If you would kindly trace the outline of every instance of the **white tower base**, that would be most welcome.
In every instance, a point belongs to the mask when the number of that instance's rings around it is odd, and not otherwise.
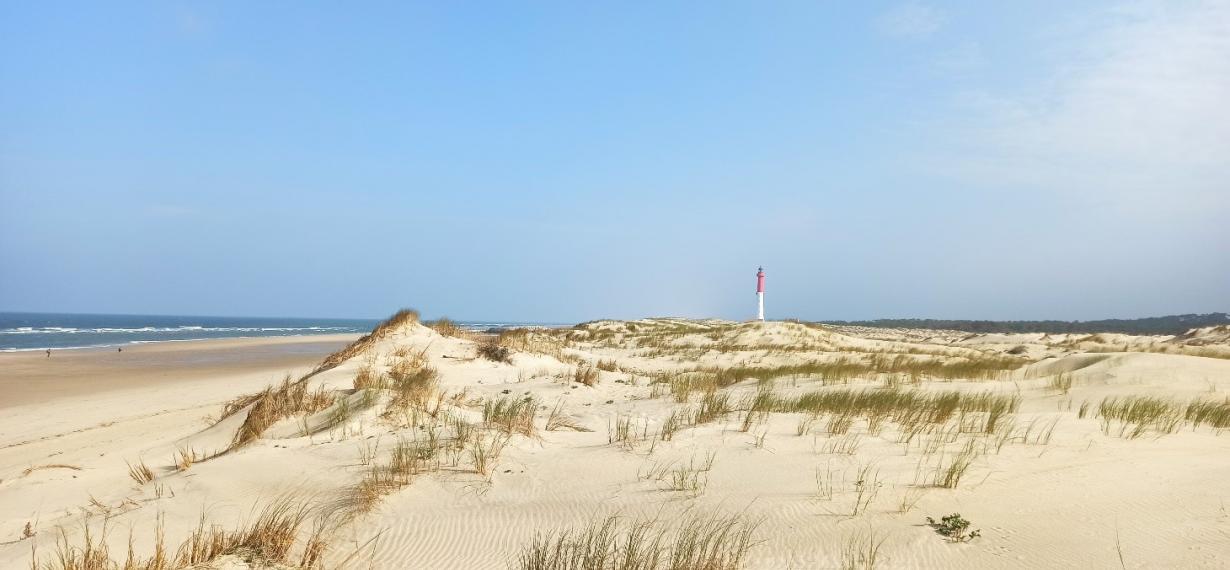
[[[758,315],[757,319],[760,321],[764,321],[764,292],[757,292],[758,302]]]

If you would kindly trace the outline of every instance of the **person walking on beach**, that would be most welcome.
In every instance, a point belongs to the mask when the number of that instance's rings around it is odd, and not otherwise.
[[[51,349],[47,349],[46,352],[46,357],[49,358],[50,358],[51,354]]]

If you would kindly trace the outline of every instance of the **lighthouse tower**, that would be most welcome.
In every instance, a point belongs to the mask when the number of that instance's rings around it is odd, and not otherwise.
[[[764,301],[765,279],[765,274],[762,267],[759,266],[757,276],[757,285],[758,315],[757,319],[760,321],[764,321]]]

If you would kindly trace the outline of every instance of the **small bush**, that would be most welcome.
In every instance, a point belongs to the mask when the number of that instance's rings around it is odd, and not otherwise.
[[[944,517],[938,522],[930,517],[926,518],[928,525],[932,527],[937,533],[948,538],[951,542],[965,542],[971,540],[980,536],[980,530],[967,531],[972,523],[965,519],[958,513],[954,513]]]
[[[501,345],[496,341],[487,341],[479,344],[477,348],[478,354],[481,357],[494,362],[511,363],[511,349]]]

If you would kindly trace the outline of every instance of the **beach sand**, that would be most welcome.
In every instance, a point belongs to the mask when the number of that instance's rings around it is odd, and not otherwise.
[[[43,351],[0,352],[0,409],[67,398],[77,398],[118,390],[137,390],[183,382],[266,373],[281,375],[293,369],[312,366],[325,356],[357,338],[356,334],[246,338],[167,342],[126,345],[121,352],[114,348],[54,349],[49,359]]]
[[[42,351],[0,353],[0,469],[16,468],[26,461],[24,450],[43,450],[36,442],[58,442],[57,446],[68,446],[79,440],[87,441],[117,425],[138,431],[147,428],[146,419],[203,417],[216,411],[219,404],[237,394],[259,389],[290,374],[301,374],[313,367],[326,355],[356,339],[358,334],[227,339],[125,345],[123,352],[111,349],[54,350],[50,359]],[[49,457],[60,452],[52,445]]]
[[[324,568],[512,568],[536,537],[618,515],[624,521],[653,519],[674,548],[673,529],[695,516],[732,517],[752,533],[748,548],[730,568],[1224,568],[1230,557],[1230,433],[1205,421],[1185,421],[1181,412],[1189,401],[1229,406],[1230,359],[1200,356],[1225,349],[1215,331],[1183,337],[995,335],[764,323],[647,319],[505,336],[506,363],[480,357],[481,340],[462,333],[446,335],[412,321],[397,322],[331,360],[303,386],[332,400],[278,417],[256,400],[219,422],[222,402],[278,380],[286,369],[306,372],[312,359],[287,360],[160,384],[154,365],[141,385],[96,392],[81,388],[46,402],[6,407],[0,431],[0,568],[29,567],[31,544],[49,561],[61,530],[71,545],[83,545],[82,528],[110,527],[111,558],[122,559],[131,534],[137,556],[149,556],[160,524],[172,555],[203,518],[219,529],[241,529],[261,508],[289,495],[312,508],[292,549],[273,563],[240,548],[203,563],[200,568],[298,567],[313,527],[322,529]],[[965,397],[957,410],[940,418],[935,405],[912,425],[908,408],[883,413],[825,411],[816,398],[853,393]],[[1134,426],[1098,415],[1102,403],[1132,396],[1156,397],[1176,404],[1175,424],[1151,426],[1132,438]],[[982,535],[964,542],[948,541],[926,522],[959,512]],[[130,464],[147,464],[155,479],[141,483],[128,476]],[[1012,403],[994,422],[977,401]],[[499,413],[494,404],[512,405],[533,398],[524,415]],[[736,535],[724,535],[717,550],[738,552]],[[959,480],[945,484],[945,476],[964,461]]]

